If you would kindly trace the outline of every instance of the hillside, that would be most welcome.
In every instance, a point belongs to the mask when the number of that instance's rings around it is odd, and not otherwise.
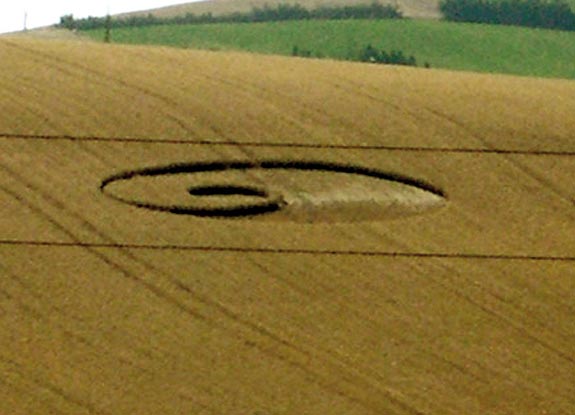
[[[360,4],[368,4],[372,2],[371,0],[252,0],[248,1],[242,0],[206,0],[180,4],[154,9],[131,12],[118,15],[118,17],[143,16],[150,14],[160,17],[172,17],[191,13],[199,15],[211,12],[214,16],[239,12],[244,13],[250,11],[253,7],[275,6],[279,4],[298,4],[310,9],[325,5],[334,6]],[[439,19],[442,17],[439,9],[439,0],[383,0],[379,3],[397,5],[405,17],[421,19]],[[575,10],[575,0],[564,0],[570,5],[571,9]]]
[[[575,191],[571,183],[575,172],[575,82],[244,54],[4,37],[0,38],[0,318],[0,413],[14,415],[158,415],[200,414],[241,415],[394,415],[574,414],[575,334],[572,327],[575,308]],[[232,219],[202,217],[169,208],[205,203],[205,209],[277,200],[280,210]],[[421,204],[439,200],[431,210]]]
[[[372,0],[252,0],[248,1],[242,0],[209,0],[182,4],[155,9],[139,11],[131,13],[120,14],[118,17],[122,17],[147,15],[149,13],[159,17],[171,17],[191,13],[199,15],[206,13],[211,13],[215,15],[228,14],[236,12],[248,12],[254,7],[274,6],[280,4],[299,4],[307,8],[315,8],[324,5],[329,5],[370,4]],[[436,19],[440,17],[439,8],[439,2],[435,0],[397,0],[393,1],[381,1],[382,4],[392,4],[397,5],[406,17],[432,19]]]
[[[435,68],[558,78],[575,78],[575,33],[504,26],[468,24],[415,20],[348,20],[344,21],[300,21],[248,24],[170,25],[113,29],[112,40],[117,43],[140,44],[157,44],[180,47],[222,50],[245,50],[259,53],[291,55],[295,45],[300,51],[307,50],[314,56],[336,59],[357,60],[364,48],[369,44],[386,51],[399,50],[415,57],[421,67],[427,62]],[[83,32],[93,39],[101,41],[104,37],[103,30]]]

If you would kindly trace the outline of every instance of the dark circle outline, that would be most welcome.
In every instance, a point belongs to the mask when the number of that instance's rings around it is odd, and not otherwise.
[[[331,162],[315,161],[271,160],[255,161],[226,161],[183,163],[176,163],[155,167],[150,167],[118,173],[103,180],[100,186],[100,191],[109,197],[130,205],[151,210],[183,215],[189,215],[201,217],[227,218],[250,217],[277,212],[288,204],[281,197],[264,202],[234,207],[214,208],[197,208],[186,206],[165,206],[139,202],[118,197],[106,193],[105,189],[108,184],[121,180],[127,180],[139,176],[153,176],[234,170],[267,169],[333,172],[341,174],[355,174],[398,183],[418,188],[447,199],[447,195],[443,190],[424,181],[401,174],[357,166],[340,164]]]

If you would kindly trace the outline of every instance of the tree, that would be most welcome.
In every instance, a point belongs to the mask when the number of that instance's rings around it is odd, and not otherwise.
[[[575,14],[564,0],[446,0],[440,0],[440,10],[446,20],[465,22],[483,23],[537,27],[562,30],[575,30]]]
[[[110,14],[107,14],[105,22],[105,33],[104,42],[106,43],[110,43],[111,39],[111,26],[112,20]]]
[[[65,28],[69,30],[74,30],[76,27],[75,20],[73,14],[69,14],[60,17],[60,21],[59,26]]]
[[[381,61],[381,56],[379,51],[374,48],[371,44],[369,44],[365,47],[361,53],[360,57],[360,61],[365,62],[371,62],[375,63]]]

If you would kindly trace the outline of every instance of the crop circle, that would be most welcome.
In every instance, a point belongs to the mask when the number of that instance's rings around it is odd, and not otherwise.
[[[325,222],[390,219],[419,213],[445,204],[446,196],[442,190],[426,182],[405,175],[357,166],[319,161],[279,160],[261,160],[259,161],[227,161],[180,163],[127,171],[106,178],[101,184],[100,190],[111,198],[136,207],[175,214],[217,218],[270,218],[309,222],[321,221]]]

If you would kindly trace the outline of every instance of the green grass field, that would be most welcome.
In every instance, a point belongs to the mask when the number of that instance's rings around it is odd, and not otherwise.
[[[277,23],[159,26],[119,29],[112,31],[113,42],[133,44],[155,44],[189,48],[228,50],[245,50],[261,53],[290,55],[295,44],[301,50],[310,50],[312,54],[327,58],[355,60],[362,48],[369,44],[377,48],[387,50],[398,49],[407,54],[416,56],[419,66],[428,61],[432,67],[459,70],[513,74],[518,75],[575,79],[575,33],[504,26],[453,23],[423,20],[350,20],[346,21],[294,21]],[[86,32],[91,38],[104,39],[103,30]]]

